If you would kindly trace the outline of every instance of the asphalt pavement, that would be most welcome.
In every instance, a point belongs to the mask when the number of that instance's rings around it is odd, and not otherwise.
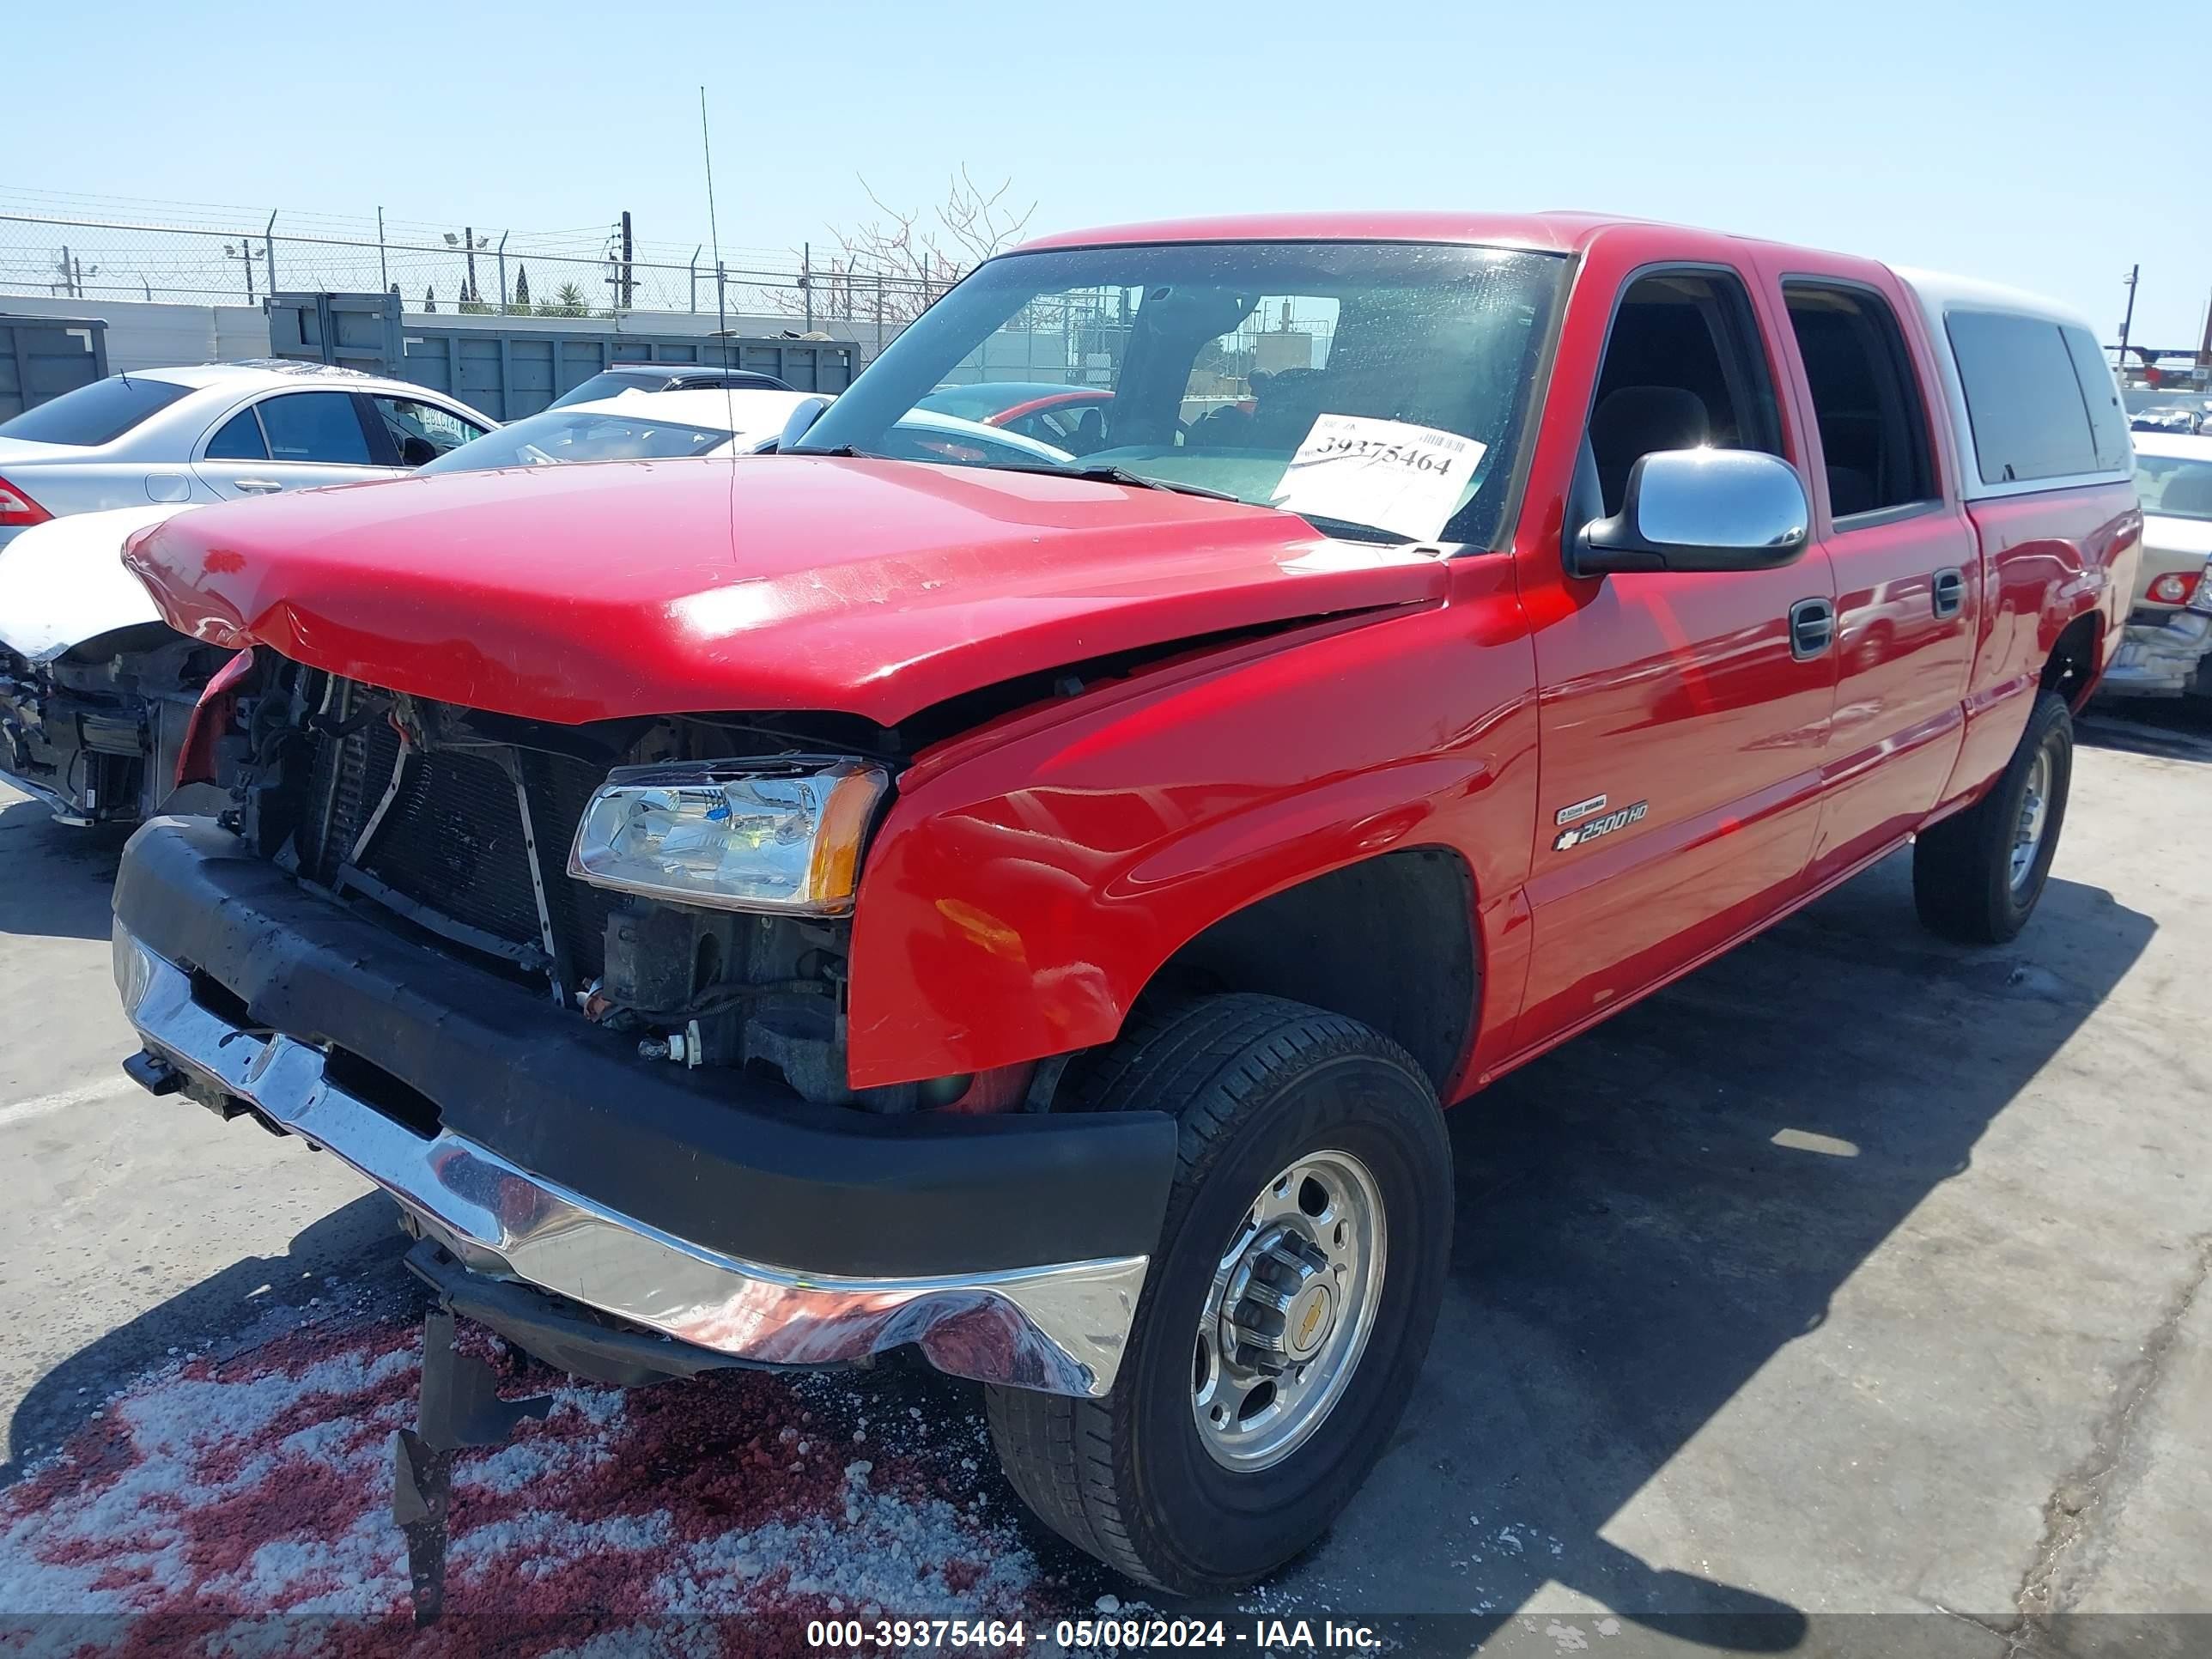
[[[1922,1613],[1909,1628],[1962,1653],[2008,1653],[2075,1616],[2145,1652],[2182,1651],[2182,1626],[2098,1623],[2100,1615],[2212,1613],[2212,1111],[2204,993],[2212,957],[2212,864],[2200,852],[2212,795],[2212,722],[2159,710],[2086,722],[2063,839],[2040,913],[2014,945],[1978,951],[1938,942],[1915,925],[1907,857],[1895,857],[1752,943],[1502,1083],[1453,1115],[1459,1201],[1454,1279],[1422,1387],[1385,1462],[1325,1543],[1239,1608],[1293,1613],[1430,1611],[1473,1616],[1492,1638],[1567,1649],[1658,1614],[1756,1615],[1750,1630],[1832,1629],[1852,1615]],[[107,896],[121,836],[65,829],[0,787],[0,1489],[15,1485],[149,1374],[331,1307],[407,1307],[388,1207],[333,1160],[130,1085],[118,1066],[134,1047],[110,983]],[[972,1469],[974,1396],[965,1387],[896,1374],[868,1380],[876,1405],[942,1420]],[[1047,1540],[1026,1537],[1037,1571],[1065,1595],[1112,1591]]]

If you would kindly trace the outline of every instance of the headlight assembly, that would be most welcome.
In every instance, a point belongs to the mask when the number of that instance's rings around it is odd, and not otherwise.
[[[824,915],[847,912],[854,901],[862,840],[890,781],[885,768],[854,759],[810,759],[674,763],[617,769],[593,795],[580,820],[568,862],[569,875],[603,888],[720,909]]]

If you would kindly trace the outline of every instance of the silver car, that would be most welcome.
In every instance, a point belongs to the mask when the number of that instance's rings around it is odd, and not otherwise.
[[[419,386],[340,368],[267,360],[118,374],[38,405],[0,425],[0,547],[32,525],[72,514],[155,503],[209,502],[319,485],[388,477],[426,463],[492,428],[497,423],[462,403]]]

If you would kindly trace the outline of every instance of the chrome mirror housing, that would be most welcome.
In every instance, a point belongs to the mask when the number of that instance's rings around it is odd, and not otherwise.
[[[1588,577],[1615,572],[1747,570],[1779,567],[1799,558],[1808,542],[1811,509],[1803,483],[1790,464],[1762,452],[1699,448],[1650,453],[1636,460],[1629,474],[1620,513],[1585,525],[1569,550],[1571,573]]]

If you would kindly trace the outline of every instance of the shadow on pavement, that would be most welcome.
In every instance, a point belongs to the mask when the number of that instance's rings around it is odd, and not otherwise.
[[[2122,699],[2095,702],[2076,722],[2077,740],[2084,745],[2169,759],[2212,762],[2212,714],[2200,698],[2172,700]]]
[[[39,802],[17,799],[0,809],[0,934],[106,939],[111,932],[110,894],[128,830],[122,827],[75,828],[53,822],[49,810]]]
[[[1791,1647],[1805,1635],[1801,1617],[1765,1597],[1680,1572],[1655,1571],[1600,1531],[1784,1345],[1821,1325],[1837,1289],[1936,1186],[1966,1169],[1982,1133],[2064,1044],[2142,954],[2156,925],[2096,888],[2053,880],[2029,929],[2013,946],[1976,951],[1942,944],[1916,925],[1907,854],[1892,859],[1761,937],[1499,1083],[1451,1114],[1459,1190],[1453,1288],[1416,1398],[1389,1457],[1334,1534],[1284,1588],[1337,1606],[1481,1613],[1500,1623],[1551,1580],[1632,1618],[1692,1616],[1721,1646]],[[1735,1541],[1723,1515],[1678,1516],[1686,1533],[1711,1526],[1716,1547]],[[1775,1424],[1784,1443],[1818,1443],[1819,1425]]]

